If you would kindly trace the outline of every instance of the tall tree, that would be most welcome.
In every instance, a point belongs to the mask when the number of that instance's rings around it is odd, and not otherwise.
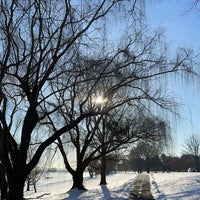
[[[140,1],[95,1],[78,1],[60,0],[59,2],[50,0],[29,0],[25,1],[19,0],[1,0],[0,5],[0,130],[2,162],[6,171],[8,186],[8,200],[22,200],[24,183],[28,175],[37,164],[45,149],[62,135],[67,133],[78,126],[84,120],[88,117],[102,115],[124,104],[136,105],[140,104],[146,106],[147,99],[164,108],[171,108],[168,100],[162,97],[157,82],[157,77],[175,72],[192,72],[193,56],[192,52],[185,49],[180,49],[177,56],[173,59],[167,59],[165,46],[162,42],[160,31],[149,35],[141,23]],[[126,38],[117,45],[115,41],[106,42],[106,45],[102,45],[102,19],[114,19],[113,14],[116,9],[122,11],[119,20],[128,18],[126,25]],[[99,91],[102,82],[115,76],[115,81],[104,90],[104,98],[113,99],[112,104],[109,100],[102,110],[97,104],[89,104],[94,106],[88,107],[88,104]],[[28,160],[28,152],[32,140],[38,133],[41,140],[31,158]],[[65,112],[65,123],[58,123],[54,118],[62,119]],[[128,93],[122,97],[119,93],[128,87]],[[95,55],[95,59],[93,63],[87,60]],[[102,55],[101,46],[105,47],[104,56]],[[145,87],[148,82],[152,82],[151,87]],[[91,73],[95,68],[97,73]]]
[[[102,177],[101,184],[105,184],[106,182],[105,175],[106,177],[106,156],[111,153],[122,148],[129,143],[137,141],[140,136],[139,131],[137,128],[138,124],[132,121],[133,124],[127,123],[126,127],[119,125],[115,126],[117,122],[114,124],[112,124],[112,132],[105,131],[105,127],[108,126],[106,122],[101,115],[92,119],[87,117],[85,124],[81,124],[74,129],[69,132],[70,138],[71,139],[67,138],[67,142],[70,140],[73,145],[73,148],[76,153],[76,166],[73,170],[73,166],[70,162],[70,158],[68,158],[64,143],[68,144],[64,138],[58,140],[58,146],[63,157],[66,169],[70,172],[73,178],[73,184],[72,188],[85,189],[83,182],[83,173],[87,166],[88,167],[90,163],[101,158],[102,162],[102,167],[101,172],[104,173],[101,177]],[[112,120],[111,118],[107,118],[108,122]],[[104,124],[100,125],[100,123],[101,122]],[[109,127],[111,130],[111,125]]]
[[[87,116],[100,114],[94,110],[85,110],[84,105],[93,92],[91,91],[86,94],[86,98],[81,101],[79,106],[80,112],[68,123],[50,135],[45,134],[46,127],[41,128],[42,135],[40,144],[29,162],[27,160],[28,151],[32,136],[40,123],[59,109],[60,105],[55,108],[52,105],[57,97],[57,92],[62,90],[67,92],[71,89],[85,80],[79,80],[76,83],[76,77],[80,76],[81,69],[73,69],[71,64],[75,56],[76,44],[79,38],[85,43],[81,46],[89,45],[88,35],[96,21],[105,16],[118,2],[110,2],[106,3],[105,1],[99,3],[91,2],[89,9],[83,11],[81,5],[71,5],[70,1],[60,1],[59,3],[52,1],[18,1],[10,0],[0,2],[1,18],[0,22],[1,44],[0,57],[1,71],[0,79],[1,83],[1,115],[0,115],[3,150],[3,163],[5,166],[9,188],[8,195],[8,199],[23,199],[23,188],[26,178],[30,172],[36,165],[46,147],[56,140],[59,136],[72,128]],[[49,82],[64,76],[65,78],[65,84],[60,84],[56,91],[51,90]],[[21,121],[16,133],[14,132],[16,123],[19,117]]]

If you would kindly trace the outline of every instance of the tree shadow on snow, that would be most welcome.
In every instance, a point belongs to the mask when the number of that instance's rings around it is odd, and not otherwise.
[[[87,190],[83,190],[74,189],[70,190],[69,192],[67,192],[69,195],[70,196],[62,200],[70,200],[75,199],[73,200],[78,199],[79,196]]]
[[[104,198],[109,199],[111,198],[110,192],[106,185],[101,185],[101,188],[103,192]]]
[[[198,197],[200,196],[200,192],[199,188],[195,188],[187,191],[183,191],[176,193],[175,193],[171,195],[166,195],[166,199],[168,198],[176,200],[177,199],[188,199],[193,196],[195,196],[194,198]]]

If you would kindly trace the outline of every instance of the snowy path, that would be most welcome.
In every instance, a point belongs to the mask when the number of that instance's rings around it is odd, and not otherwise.
[[[134,183],[134,187],[130,194],[130,195],[128,199],[129,200],[137,200],[141,199],[146,200],[154,200],[154,199],[151,193],[150,188],[150,181],[149,174],[139,174],[136,179]]]

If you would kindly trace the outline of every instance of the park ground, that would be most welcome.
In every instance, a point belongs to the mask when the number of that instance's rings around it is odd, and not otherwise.
[[[131,191],[134,187],[134,182],[136,179],[138,174],[134,172],[118,172],[117,174],[109,175],[107,178],[107,185],[101,186],[99,184],[99,177],[91,179],[86,176],[84,183],[88,191],[83,193],[79,191],[75,190],[68,192],[66,192],[70,189],[72,182],[69,175],[63,172],[56,172],[47,175],[41,182],[38,186],[38,192],[34,193],[33,191],[25,192],[25,197],[33,199],[54,200],[72,200],[76,199],[85,200],[122,200],[126,200],[129,196]],[[177,172],[173,172],[167,173],[157,172],[159,173],[150,173],[149,176],[150,176],[151,190],[152,194],[156,200],[196,200],[200,199],[200,173]]]

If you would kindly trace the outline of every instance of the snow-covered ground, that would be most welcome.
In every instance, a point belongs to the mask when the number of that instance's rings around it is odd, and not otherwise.
[[[88,191],[82,193],[77,191],[68,192],[72,185],[71,177],[65,173],[62,172],[58,173],[53,173],[41,182],[37,188],[39,192],[35,193],[33,191],[25,192],[25,197],[33,199],[54,200],[113,200],[124,200],[128,198],[130,192],[134,186],[134,181],[137,176],[137,173],[131,172],[119,172],[119,173],[107,176],[107,186],[99,186],[99,177],[94,178],[90,180],[86,175],[84,183]],[[156,200],[200,200],[200,173],[173,173],[175,172],[167,173],[160,173],[151,173],[152,194]]]
[[[200,200],[200,173],[194,172],[191,173],[187,172],[180,173],[176,173],[170,172],[172,173],[153,173],[151,176],[152,187],[152,191],[153,195],[156,200]]]
[[[32,192],[25,192],[25,198],[35,199],[39,197],[39,199],[48,200],[79,200],[77,199],[86,200],[109,200],[113,199],[120,200],[124,200],[128,198],[130,192],[133,188],[134,182],[135,177],[136,179],[137,174],[133,172],[122,172],[115,174],[107,176],[107,185],[103,186],[99,185],[100,180],[98,175],[96,178],[91,179],[86,175],[84,182],[84,186],[89,190],[85,192],[75,191],[68,192],[72,186],[72,182],[71,177],[67,174],[62,172],[60,173],[51,173],[51,175],[46,177],[37,187],[38,191],[37,193]]]

